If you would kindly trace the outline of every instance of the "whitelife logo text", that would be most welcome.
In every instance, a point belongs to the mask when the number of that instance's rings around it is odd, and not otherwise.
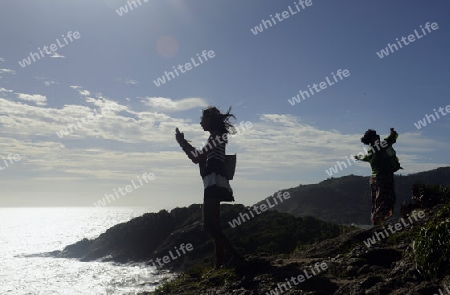
[[[407,37],[402,36],[402,37],[399,41],[399,38],[396,38],[397,43],[396,45],[394,41],[394,44],[388,43],[386,48],[381,50],[377,52],[376,53],[380,59],[381,59],[389,55],[389,54],[399,50],[399,49],[403,48],[402,43],[406,46],[416,41],[416,37],[418,39],[417,40],[422,38],[427,35],[425,29],[430,33],[433,32],[429,29],[436,30],[439,28],[437,23],[435,22],[432,23],[428,22],[425,24],[425,28],[423,28],[422,25],[420,27],[423,34],[424,35],[420,35],[420,34],[417,30],[413,30],[415,34],[411,34]],[[391,52],[388,51],[390,50]]]
[[[163,84],[164,84],[171,80],[180,75],[177,70],[178,69],[181,73],[185,73],[190,70],[192,69],[193,64],[195,68],[196,67],[202,64],[207,61],[208,61],[208,57],[211,59],[215,57],[215,54],[213,50],[209,50],[208,53],[205,49],[201,55],[197,54],[197,58],[199,63],[196,63],[196,59],[192,58],[191,59],[192,64],[189,62],[183,65],[179,64],[177,68],[174,66],[172,67],[174,72],[170,71],[165,71],[163,76],[159,77],[155,80],[153,81],[156,86],[159,87]],[[167,77],[167,82],[166,80]]]
[[[248,211],[249,214],[245,213],[240,213],[238,217],[229,222],[228,222],[232,228],[234,228],[247,220],[249,221],[250,220],[256,216],[252,213],[254,212],[258,215],[265,211],[278,205],[278,200],[279,200],[281,204],[284,200],[286,200],[290,198],[290,196],[289,192],[284,192],[283,194],[281,191],[277,192],[277,196],[273,195],[272,199],[268,198],[264,201],[266,201],[267,205],[263,203],[259,205],[259,208],[256,206],[251,207]],[[251,217],[249,215],[250,213]]]
[[[69,43],[66,38],[66,37],[72,42],[77,39],[81,37],[79,32],[77,31],[74,32],[70,31],[65,35],[67,36],[62,35],[64,42],[62,45],[58,37],[56,40],[56,45],[55,43],[50,45],[51,46],[43,46],[42,50],[39,46],[38,49],[39,53],[36,53],[30,52],[29,56],[21,61],[18,62],[21,67],[24,68],[32,63],[32,61],[34,62],[44,57],[44,52],[45,50],[45,54],[49,55],[56,51],[57,50],[69,44]],[[50,47],[51,52],[47,51]]]

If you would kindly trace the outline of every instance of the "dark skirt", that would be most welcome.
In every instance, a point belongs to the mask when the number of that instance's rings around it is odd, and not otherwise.
[[[232,190],[231,191],[228,189],[224,187],[220,187],[216,185],[211,185],[213,186],[209,186],[204,189],[204,199],[217,199],[222,202],[235,202]]]

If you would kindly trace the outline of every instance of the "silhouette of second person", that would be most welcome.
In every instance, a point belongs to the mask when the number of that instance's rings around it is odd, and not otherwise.
[[[361,139],[362,143],[370,146],[368,154],[362,157],[355,156],[355,159],[371,163],[372,173],[369,183],[371,191],[371,200],[372,202],[371,217],[372,226],[381,225],[387,221],[394,213],[396,198],[394,176],[394,172],[401,168],[392,146],[396,141],[398,137],[398,133],[391,127],[389,136],[387,137],[381,143],[380,137],[375,130],[370,129],[366,131],[364,135]]]

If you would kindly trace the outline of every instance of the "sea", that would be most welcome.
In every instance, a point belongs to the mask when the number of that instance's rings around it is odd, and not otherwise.
[[[0,294],[22,295],[81,294],[85,295],[110,294],[138,294],[145,291],[154,291],[162,280],[171,278],[174,274],[158,272],[154,267],[139,263],[122,264],[110,262],[84,262],[74,259],[48,257],[45,253],[59,250],[84,238],[92,239],[97,237],[111,227],[152,211],[147,208],[76,207],[64,208],[0,208]]]

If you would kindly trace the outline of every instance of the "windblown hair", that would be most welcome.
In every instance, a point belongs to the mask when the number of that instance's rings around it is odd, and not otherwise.
[[[372,129],[368,129],[365,133],[361,140],[362,143],[367,145],[371,144],[374,140],[374,137],[376,141],[377,137],[379,140],[379,135],[377,135],[376,131]]]
[[[217,108],[213,106],[210,106],[208,107],[202,111],[202,116],[206,118],[210,118],[211,120],[212,129],[220,131],[222,133],[230,133],[234,134],[236,131],[234,127],[229,121],[231,117],[235,119],[237,118],[234,115],[230,113],[231,109],[231,106],[226,113],[222,114]]]

